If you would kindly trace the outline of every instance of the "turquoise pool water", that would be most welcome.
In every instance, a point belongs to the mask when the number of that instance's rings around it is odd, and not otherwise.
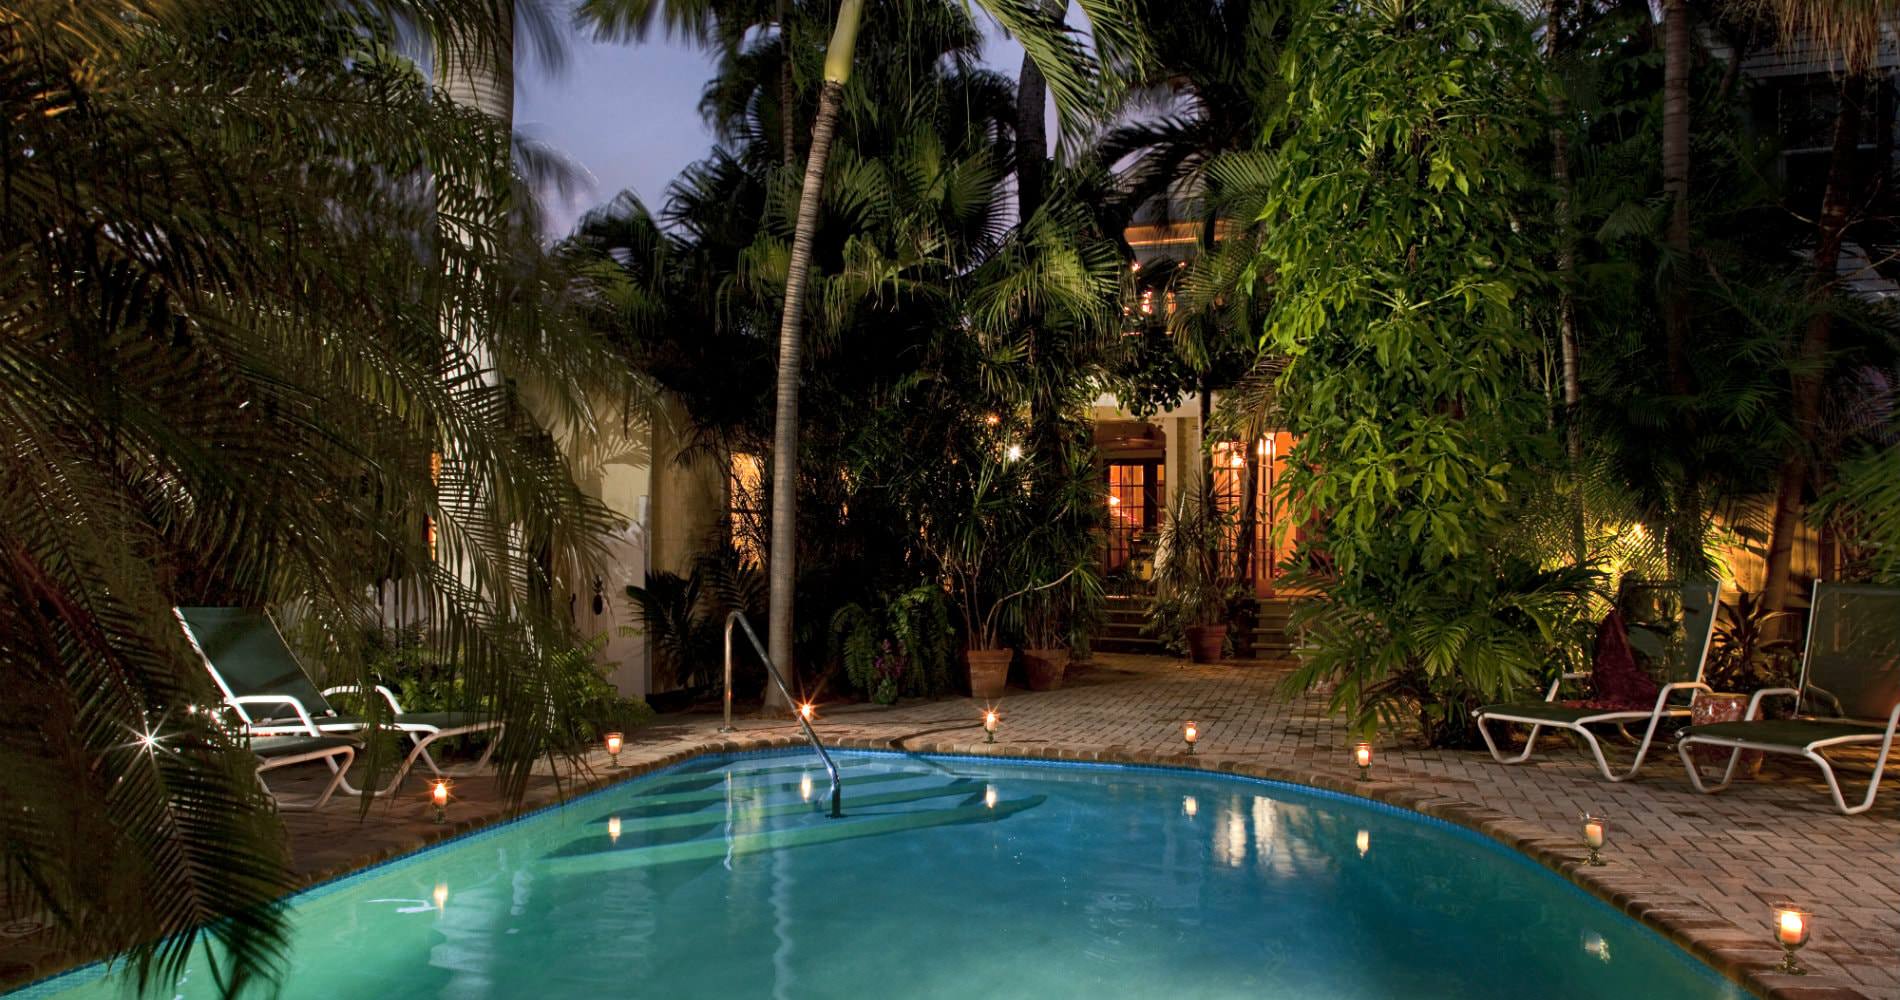
[[[1513,852],[1441,822],[1339,796],[1246,779],[1165,770],[841,752],[847,818],[825,818],[826,775],[809,753],[702,759],[307,892],[294,904],[295,942],[281,995],[288,998],[1034,998],[1526,998],[1715,998],[1747,995],[1669,943]],[[123,984],[92,969],[35,986],[24,995],[78,999],[129,996]],[[216,996],[201,968],[175,985],[178,998]]]

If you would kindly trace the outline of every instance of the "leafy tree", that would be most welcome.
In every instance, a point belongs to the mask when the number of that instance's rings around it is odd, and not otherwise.
[[[1275,387],[1290,430],[1299,435],[1283,481],[1294,519],[1319,527],[1323,541],[1304,543],[1300,555],[1321,578],[1322,593],[1305,611],[1311,646],[1290,685],[1335,681],[1333,704],[1363,726],[1404,711],[1422,694],[1421,723],[1432,738],[1454,739],[1462,706],[1477,698],[1504,695],[1538,669],[1579,581],[1543,578],[1516,536],[1515,510],[1537,491],[1554,451],[1528,371],[1539,345],[1524,325],[1524,297],[1541,288],[1540,244],[1526,220],[1544,216],[1546,190],[1529,168],[1545,115],[1543,72],[1522,16],[1485,0],[1385,1],[1313,12],[1296,29],[1283,66],[1291,96],[1277,126],[1259,272],[1275,276],[1265,343],[1286,360]]]

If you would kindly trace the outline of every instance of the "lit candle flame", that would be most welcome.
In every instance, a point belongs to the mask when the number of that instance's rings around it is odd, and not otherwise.
[[[449,782],[445,779],[438,779],[433,782],[431,790],[431,801],[438,808],[445,807],[449,799]]]
[[[811,721],[815,715],[815,705],[810,702],[800,703],[798,711],[801,719],[807,722]]]
[[[1368,768],[1371,762],[1372,752],[1370,744],[1362,741],[1354,748],[1354,757],[1356,765],[1362,768]]]
[[[1191,745],[1198,742],[1199,734],[1199,729],[1195,722],[1190,721],[1185,724],[1183,733],[1184,741]]]
[[[994,733],[998,727],[999,717],[997,711],[993,710],[986,710],[984,718],[984,728],[988,731]]]
[[[1778,912],[1777,937],[1782,944],[1790,946],[1798,946],[1805,943],[1807,936],[1807,925],[1803,914],[1797,910],[1783,909]]]
[[[613,755],[617,755],[622,750],[624,743],[624,735],[616,731],[605,735],[605,745],[608,752]]]

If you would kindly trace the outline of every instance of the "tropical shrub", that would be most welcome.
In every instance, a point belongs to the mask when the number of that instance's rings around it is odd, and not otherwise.
[[[949,607],[941,586],[925,585],[902,592],[872,609],[853,602],[838,609],[830,619],[834,654],[839,658],[853,687],[881,704],[894,704],[900,696],[937,696],[949,690],[956,656],[955,631],[950,624]]]
[[[1541,287],[1539,226],[1547,192],[1531,168],[1536,138],[1545,134],[1544,81],[1527,24],[1517,12],[1488,0],[1378,1],[1314,10],[1297,26],[1282,63],[1290,97],[1269,129],[1273,145],[1258,271],[1274,280],[1264,342],[1285,361],[1274,386],[1288,429],[1299,436],[1279,487],[1295,521],[1318,529],[1297,551],[1321,592],[1303,618],[1302,664],[1288,682],[1301,689],[1331,681],[1333,706],[1367,729],[1401,711],[1415,711],[1431,740],[1461,740],[1464,712],[1474,702],[1506,697],[1539,673],[1564,617],[1580,613],[1578,580],[1544,575],[1516,526],[1522,508],[1545,489],[1555,451],[1541,397],[1531,379],[1540,344],[1526,321],[1527,302]]]

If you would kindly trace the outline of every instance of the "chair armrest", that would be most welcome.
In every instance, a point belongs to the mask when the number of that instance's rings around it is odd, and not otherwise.
[[[1553,680],[1545,699],[1548,703],[1555,701],[1563,683],[1567,681],[1579,680],[1589,676],[1588,672],[1564,672],[1558,678]]]
[[[1757,691],[1752,695],[1743,717],[1743,721],[1752,721],[1757,719],[1761,702],[1768,696],[1784,696],[1798,699],[1801,693],[1799,689],[1791,688],[1765,688]]]
[[[382,697],[389,706],[393,714],[402,714],[403,710],[390,689],[383,685],[373,685],[373,691]],[[347,693],[361,695],[365,693],[363,685],[349,684],[326,689],[321,692],[326,698],[339,693]]]
[[[1659,713],[1664,709],[1672,696],[1678,692],[1685,690],[1705,692],[1711,694],[1715,693],[1711,687],[1702,681],[1691,681],[1689,682],[1674,682],[1664,685],[1659,692],[1655,710]]]
[[[288,705],[294,710],[298,719],[309,735],[318,736],[323,735],[304,705],[296,698],[285,695],[247,695],[234,697],[228,700],[233,706],[256,705]],[[257,724],[249,720],[247,715],[247,728],[254,728]]]

